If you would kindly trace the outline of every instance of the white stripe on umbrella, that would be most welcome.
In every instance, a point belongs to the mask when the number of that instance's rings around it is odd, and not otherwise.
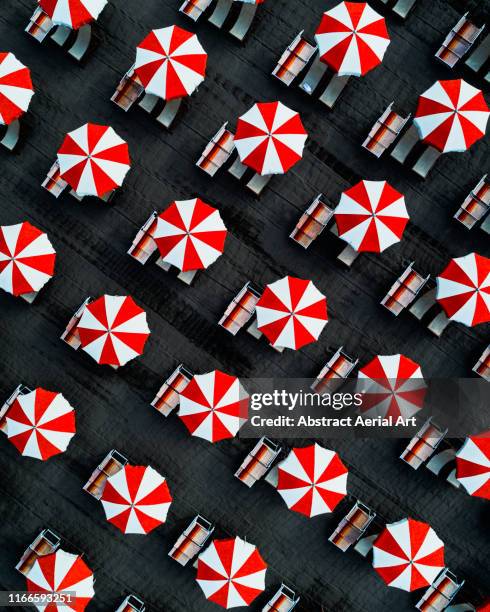
[[[0,226],[0,288],[16,296],[40,290],[53,275],[56,257],[56,253],[46,234],[26,221],[19,224],[8,226]]]
[[[464,152],[475,142],[485,135],[487,123],[490,116],[490,111],[480,90],[470,85],[461,79],[438,81],[420,96],[414,122],[421,137],[427,142],[442,152]]]
[[[468,437],[456,454],[456,476],[466,490],[470,495],[490,500],[490,430],[485,433],[475,436]]]
[[[466,256],[452,259],[446,268],[436,279],[437,285],[436,297],[449,318],[454,321],[462,323],[468,326],[472,326],[490,321],[490,259],[475,253],[471,253]]]
[[[11,123],[27,111],[34,92],[29,69],[17,59],[15,55],[9,52],[0,52],[0,125],[7,125]]]
[[[429,586],[444,567],[444,545],[433,529],[426,523],[407,518],[395,523],[387,524],[385,528],[375,541],[373,549],[373,566],[386,583],[390,586],[410,591]]]
[[[79,29],[83,25],[87,24],[97,19],[99,15],[107,3],[107,0],[39,0],[40,6],[49,16],[56,25],[66,26],[75,30]]]
[[[154,30],[138,45],[136,55],[135,70],[147,92],[165,100],[169,100],[190,95],[204,79],[206,69],[207,55],[195,34],[177,26],[172,26]]]
[[[54,553],[37,558],[28,574],[27,581],[27,591],[37,593],[54,593],[58,594],[69,593],[75,593],[73,604],[61,601],[49,604],[49,609],[53,612],[59,611],[64,612],[68,609],[77,612],[82,612],[94,596],[94,578],[91,571],[83,560],[81,556],[68,553],[60,549]],[[46,609],[46,604],[34,604],[35,607],[42,612]]]

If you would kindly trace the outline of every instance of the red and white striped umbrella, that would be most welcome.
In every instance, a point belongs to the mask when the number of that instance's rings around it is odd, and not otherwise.
[[[293,448],[286,459],[278,465],[278,477],[277,490],[283,498],[289,509],[311,517],[332,512],[340,501],[345,497],[346,493],[348,471],[336,452],[315,444],[301,448]]]
[[[152,235],[164,261],[177,267],[183,271],[187,271],[207,268],[211,264],[223,253],[227,230],[217,209],[197,198],[189,200],[173,202],[157,219],[157,225]]]
[[[211,442],[234,437],[242,425],[248,418],[248,411],[249,397],[237,377],[229,375],[219,370],[215,370],[208,373],[194,376],[180,395],[180,407],[178,415],[192,435],[203,438]]]
[[[131,164],[129,156],[128,145],[111,127],[89,123],[67,134],[57,154],[61,176],[74,190],[80,196],[96,196],[101,197],[118,187],[122,184]]]
[[[261,556],[256,546],[245,541],[238,537],[226,539],[216,539],[212,541],[208,548],[201,553],[198,558],[196,579],[207,599],[227,609],[242,606],[249,606],[265,588],[265,577],[267,565]]]
[[[33,593],[41,593],[65,595],[65,602],[61,601],[48,604],[32,604],[42,612],[64,612],[68,611],[83,612],[95,594],[94,589],[94,575],[81,556],[68,553],[60,549],[53,553],[37,558],[28,574],[27,581],[27,591]],[[67,598],[71,595],[71,599]]]
[[[385,181],[372,181],[362,180],[342,194],[340,201],[334,212],[339,237],[346,241],[358,252],[375,252],[380,253],[390,246],[400,241],[409,219],[404,196]]]
[[[38,0],[41,7],[48,15],[56,25],[66,26],[75,30],[97,19],[99,15],[107,3],[107,0]]]
[[[56,257],[56,253],[46,234],[28,222],[7,226],[0,226],[0,288],[15,296],[39,291],[53,276]]]
[[[490,430],[483,434],[468,437],[463,445],[456,454],[456,476],[469,494],[476,497],[481,497],[490,500]]]
[[[359,411],[370,417],[391,417],[395,419],[399,417],[410,418],[423,408],[427,387],[419,364],[413,361],[404,355],[398,354],[385,356],[377,356],[365,366],[358,371],[358,378],[357,391],[362,393],[362,404]]]
[[[328,321],[326,297],[314,286],[313,281],[287,276],[279,280],[267,285],[256,306],[257,324],[259,329],[267,338],[274,347],[284,347],[294,349],[298,349],[317,340]]]
[[[406,518],[394,523],[388,524],[374,542],[373,553],[373,566],[388,586],[395,587],[407,591],[413,591],[430,585],[444,567],[444,545],[433,529],[427,523],[418,521],[411,518]]]
[[[34,93],[33,85],[31,79],[30,70],[19,61],[13,53],[7,52],[0,52],[0,125],[8,125],[18,118],[27,111],[32,97]]]
[[[141,466],[125,465],[123,469],[108,478],[101,499],[107,519],[124,533],[141,534],[146,534],[165,523],[172,499],[166,479],[150,466]]]
[[[315,34],[319,49],[320,59],[340,75],[362,76],[381,63],[390,41],[384,18],[371,8],[369,4],[358,2],[342,2],[330,10],[324,13],[320,24]]]
[[[207,59],[207,54],[200,43],[196,34],[174,25],[169,27],[151,31],[149,35],[138,45],[136,52],[135,72],[141,81],[147,92],[165,100],[169,100],[190,95],[205,78]]]
[[[30,392],[18,396],[7,413],[6,419],[8,440],[18,449],[22,455],[42,460],[46,460],[65,451],[76,431],[75,420],[75,411],[61,393],[49,391],[42,388],[38,388]]]
[[[464,152],[474,143],[485,135],[487,123],[490,116],[490,111],[480,90],[466,83],[463,79],[438,81],[420,96],[414,122],[422,139],[442,152]]]
[[[234,141],[237,151],[242,163],[252,168],[261,175],[282,174],[288,170],[302,158],[304,146],[308,135],[301,121],[299,114],[279,102],[269,102],[267,103],[257,103],[248,111],[238,119]]]
[[[77,327],[82,349],[95,359],[97,363],[118,366],[124,365],[130,360],[142,354],[150,332],[147,323],[145,311],[137,305],[130,296],[119,296],[103,295],[86,306]]]
[[[451,320],[462,323],[470,327],[482,323],[490,322],[490,259],[476,253],[472,253],[462,257],[452,259],[446,268],[437,278],[437,300]]]

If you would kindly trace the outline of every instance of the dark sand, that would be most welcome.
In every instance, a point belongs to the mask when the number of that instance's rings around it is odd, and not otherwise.
[[[12,51],[31,68],[37,92],[25,122],[28,134],[18,154],[0,153],[1,225],[28,220],[47,231],[58,253],[57,274],[32,307],[3,293],[0,297],[1,370],[0,397],[5,397],[19,382],[61,391],[77,409],[78,432],[66,453],[45,463],[19,456],[15,448],[2,438],[0,461],[0,588],[24,589],[24,580],[13,568],[21,553],[41,528],[51,527],[84,552],[96,576],[96,595],[89,610],[113,610],[127,592],[139,593],[154,611],[197,612],[219,609],[204,599],[190,567],[183,569],[166,555],[181,530],[197,511],[218,523],[218,534],[238,534],[257,544],[268,563],[267,590],[251,608],[259,611],[283,579],[301,593],[303,610],[380,612],[411,610],[423,591],[411,595],[388,587],[356,552],[340,553],[326,539],[353,500],[345,500],[333,514],[309,520],[287,510],[279,495],[263,482],[249,490],[232,476],[253,441],[235,440],[213,445],[189,436],[175,415],[166,420],[148,405],[163,380],[181,360],[198,373],[217,367],[240,376],[314,376],[339,344],[364,363],[375,355],[402,352],[420,362],[426,376],[466,376],[489,340],[489,325],[469,329],[454,323],[438,341],[407,313],[394,320],[378,303],[406,262],[415,259],[422,272],[438,273],[450,258],[476,250],[489,256],[488,240],[480,230],[467,231],[451,219],[458,206],[484,172],[489,172],[489,140],[480,142],[464,155],[445,155],[425,183],[387,157],[378,162],[359,146],[374,121],[394,98],[401,109],[414,112],[417,96],[437,79],[466,74],[462,68],[450,73],[432,57],[445,35],[470,4],[488,13],[490,2],[420,0],[405,24],[387,17],[392,40],[383,65],[364,78],[351,82],[333,113],[269,76],[279,55],[300,29],[314,29],[323,9],[333,6],[334,0],[267,0],[245,47],[204,23],[195,26],[178,13],[179,0],[147,0],[141,3],[111,2],[99,20],[103,40],[85,66],[79,67],[54,45],[40,45],[22,33],[35,4],[28,0],[3,0],[0,16],[0,48]],[[489,591],[489,506],[434,478],[424,467],[415,473],[398,460],[403,440],[335,441],[328,445],[337,450],[350,468],[349,493],[374,507],[390,522],[409,515],[430,522],[446,544],[446,564],[469,584],[468,594]],[[211,180],[193,166],[207,141],[226,119],[233,123],[254,101],[276,98],[299,110],[310,135],[304,158],[285,176],[275,178],[258,202],[223,174]],[[402,242],[381,255],[362,255],[349,273],[335,263],[336,241],[327,231],[306,253],[288,239],[289,233],[309,201],[321,191],[334,203],[343,189],[360,178],[387,179],[405,194],[412,221]],[[170,134],[139,110],[124,115],[109,100],[120,77],[133,62],[135,46],[150,29],[176,23],[197,31],[209,55],[209,76],[190,102],[190,109]],[[261,286],[288,273],[312,279],[328,296],[331,321],[317,343],[297,352],[286,351],[281,355],[243,333],[234,338],[215,324],[231,298],[248,278]],[[230,231],[225,254],[189,288],[154,266],[142,267],[125,254],[132,239],[151,211],[198,193],[219,207]],[[112,207],[93,201],[80,204],[68,195],[57,201],[39,187],[65,133],[88,121],[110,123],[129,143],[134,166]],[[124,536],[105,520],[101,505],[80,489],[95,466],[113,446],[136,463],[149,463],[167,477],[174,497],[167,524],[146,537]],[[86,355],[72,351],[58,339],[71,314],[87,295],[106,293],[132,294],[147,312],[152,333],[145,355],[117,372],[96,365]]]

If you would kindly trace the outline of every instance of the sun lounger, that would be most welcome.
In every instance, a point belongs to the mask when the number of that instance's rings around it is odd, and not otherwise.
[[[195,278],[198,272],[198,270],[191,270],[193,271],[188,271],[184,272],[182,271],[178,273],[177,278],[183,282],[188,285],[191,285]]]
[[[61,178],[60,167],[58,161],[55,161],[42,184],[42,187],[48,191],[57,199],[61,194],[68,186],[67,182]]]
[[[392,102],[376,122],[362,146],[378,158],[387,150],[396,139],[411,116],[403,117],[392,110],[394,102]]]
[[[416,470],[426,461],[432,456],[448,431],[447,428],[443,429],[433,422],[431,416],[424,424],[417,433],[411,440],[399,458]]]
[[[398,0],[394,6],[393,5],[392,11],[397,15],[405,20],[409,13],[413,8],[417,0]]]
[[[436,162],[442,154],[439,150],[429,145],[414,165],[412,169],[417,174],[421,177],[425,179],[428,175],[430,171],[434,166]]]
[[[246,184],[246,186],[254,195],[259,196],[272,178],[272,175],[262,175],[256,172],[252,177]]]
[[[334,75],[328,84],[323,92],[319,97],[319,100],[323,103],[330,109],[332,109],[346,86],[350,78],[349,76],[342,76]]]
[[[414,607],[421,612],[441,612],[447,609],[464,583],[464,580],[459,582],[456,577],[448,568],[444,568]]]
[[[228,172],[237,179],[241,179],[247,170],[247,166],[241,163],[239,158],[237,157],[233,163],[228,169]]]
[[[414,304],[410,307],[409,312],[414,315],[417,319],[421,320],[430,309],[435,305],[436,301],[436,291],[435,287],[431,287],[429,290],[424,293],[421,297],[416,300]]]
[[[43,529],[40,533],[29,546],[25,551],[15,568],[18,571],[25,576],[28,576],[36,560],[41,557],[54,553],[59,547],[61,542],[61,538],[56,533],[49,529]]]
[[[135,102],[144,94],[144,88],[138,77],[135,73],[133,65],[126,73],[121,80],[116,90],[111,99],[117,106],[126,112],[130,109]]]
[[[375,517],[376,513],[368,507],[363,504],[359,500],[341,521],[328,540],[343,552],[347,551],[351,546],[360,540]]]
[[[232,36],[242,42],[247,34],[251,26],[259,4],[253,3],[242,2],[242,4],[238,18],[229,32]]]
[[[468,229],[472,228],[482,219],[487,215],[490,210],[490,181],[487,180],[486,173],[473,190],[472,190],[454,216],[455,219],[461,223]]]
[[[150,93],[145,93],[142,98],[139,99],[138,104],[142,109],[151,114],[161,100],[162,99]]]
[[[420,139],[418,131],[416,127],[412,124],[404,134],[393,150],[392,150],[390,155],[396,160],[401,163],[404,163],[408,156],[415,146]]]
[[[455,457],[456,453],[455,449],[450,445],[434,455],[426,464],[427,469],[431,472],[437,476],[439,476],[444,469],[455,462]]]
[[[303,29],[282,54],[272,74],[283,83],[288,86],[292,83],[297,76],[303,71],[317,50],[316,46],[308,42],[303,36]]]
[[[485,37],[485,38],[469,56],[465,63],[469,68],[477,73],[490,58],[490,34]]]
[[[24,395],[32,391],[26,386],[20,383],[13,392],[3,404],[0,409],[0,431],[6,433],[7,429],[7,425],[6,418],[9,411],[12,405],[19,395]]]
[[[270,601],[263,607],[262,612],[292,612],[292,611],[300,601],[300,597],[290,588],[283,583],[282,582],[281,586]]]
[[[449,33],[446,37],[442,45],[434,56],[448,67],[453,68],[456,64],[471,48],[476,40],[483,30],[484,26],[479,28],[470,21],[467,17],[468,13],[465,13]]]
[[[74,314],[71,318],[61,337],[62,340],[76,350],[79,348],[81,343],[77,329],[78,324],[80,320],[84,310],[87,304],[91,302],[93,298],[88,297],[81,305]]]
[[[50,37],[58,46],[63,47],[73,33],[74,31],[70,28],[66,26],[57,26],[53,31]]]
[[[112,449],[93,472],[85,485],[82,489],[97,499],[100,499],[102,495],[108,478],[117,473],[128,463],[128,459],[116,450]]]
[[[0,140],[0,144],[10,151],[13,151],[17,145],[19,141],[20,133],[20,122],[17,120],[15,120],[9,124]]]
[[[485,350],[475,365],[472,369],[473,373],[474,372],[484,379],[490,382],[490,344]]]
[[[166,128],[169,129],[173,123],[181,107],[184,98],[178,98],[166,102],[162,110],[156,117],[157,122],[158,122]]]
[[[239,330],[251,319],[255,312],[255,306],[261,296],[261,292],[249,281],[248,281],[228,306],[224,314],[218,324],[235,336]]]
[[[233,152],[235,147],[234,142],[234,136],[232,132],[226,128],[227,124],[226,121],[220,129],[206,146],[201,156],[196,165],[210,176],[213,177],[216,173],[228,160]]]
[[[355,544],[353,549],[363,557],[367,557],[372,550],[374,545],[375,540],[379,537],[379,533],[376,533],[365,537],[361,537],[361,539]]]
[[[53,28],[55,27],[52,21],[46,13],[38,6],[30,19],[29,23],[25,29],[25,31],[39,42],[42,42]]]
[[[346,380],[358,363],[358,359],[355,359],[346,354],[341,346],[334,354],[324,366],[311,386],[312,391],[320,394],[327,393],[331,393],[338,389]]]
[[[181,12],[196,22],[208,8],[211,4],[213,0],[185,0],[181,6],[179,10]]]
[[[430,275],[424,277],[413,268],[414,262],[412,262],[398,278],[382,301],[381,304],[393,314],[397,316],[414,301],[429,279]]]
[[[327,65],[320,61],[318,54],[313,61],[304,78],[299,87],[309,95],[312,95],[327,70]]]
[[[427,326],[428,330],[432,332],[435,336],[440,337],[450,322],[450,320],[442,309],[435,317]]]
[[[184,566],[198,555],[214,530],[214,526],[210,522],[198,514],[180,536],[169,553],[169,556],[183,566]]]
[[[210,23],[219,28],[221,28],[226,20],[230,12],[233,5],[233,0],[218,0],[218,1],[213,12],[208,19]]]
[[[486,234],[490,234],[490,215],[488,215],[482,224],[481,223],[480,229],[486,233]]]
[[[353,263],[357,258],[359,256],[359,252],[352,247],[348,244],[347,244],[337,257],[337,260],[346,266],[350,268]]]
[[[250,488],[267,473],[280,453],[281,447],[266,437],[262,437],[245,459],[235,474],[239,480]]]
[[[290,236],[295,241],[306,249],[319,236],[331,219],[334,213],[333,209],[323,202],[323,194],[318,194],[301,217]]]
[[[152,236],[157,224],[157,218],[158,216],[156,211],[154,211],[145,223],[140,229],[136,235],[130,248],[127,253],[136,260],[144,265],[157,249],[157,246]]]
[[[92,38],[92,31],[91,26],[88,24],[83,26],[78,30],[77,35],[75,41],[71,47],[67,50],[68,54],[77,61],[82,61],[86,54],[90,46]]]
[[[187,368],[184,364],[180,364],[165,381],[150,404],[155,408],[163,415],[167,416],[178,406],[180,399],[180,394],[186,387],[194,375],[192,371]]]
[[[123,601],[118,607],[115,612],[145,612],[146,607],[143,601],[138,597],[136,595],[130,594]]]

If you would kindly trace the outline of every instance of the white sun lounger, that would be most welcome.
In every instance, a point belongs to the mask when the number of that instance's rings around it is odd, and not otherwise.
[[[90,46],[92,35],[92,31],[91,26],[88,24],[83,26],[78,30],[76,39],[72,46],[67,51],[69,55],[77,61],[81,61],[84,57],[88,50]]]
[[[403,19],[405,19],[414,6],[417,0],[398,0],[392,9],[394,13]]]
[[[308,94],[312,95],[317,86],[327,70],[327,65],[319,60],[319,56],[316,56],[311,65],[303,80],[300,84],[299,87]]]
[[[2,139],[0,140],[0,144],[7,148],[10,152],[14,150],[19,141],[20,133],[20,124],[18,120],[14,120],[13,122],[8,125],[4,135]]]
[[[243,41],[250,28],[256,13],[258,4],[252,3],[254,4],[242,2],[242,6],[237,20],[231,29],[229,33],[240,41]]]
[[[228,172],[237,179],[241,179],[247,170],[247,166],[241,163],[239,157],[237,157],[233,163],[228,169]]]
[[[415,146],[420,139],[418,131],[416,127],[412,124],[392,151],[391,156],[400,163],[404,163],[408,156]]]
[[[233,0],[218,0],[217,4],[213,12],[210,16],[208,20],[210,23],[219,28],[221,28],[226,20],[230,12],[233,5]]]
[[[330,109],[332,109],[342,93],[348,82],[350,78],[349,76],[342,76],[334,75],[328,84],[323,92],[319,97],[319,100],[323,103]]]
[[[414,165],[412,169],[417,174],[421,177],[425,179],[428,175],[430,171],[434,166],[436,162],[442,154],[439,150],[429,145]]]

